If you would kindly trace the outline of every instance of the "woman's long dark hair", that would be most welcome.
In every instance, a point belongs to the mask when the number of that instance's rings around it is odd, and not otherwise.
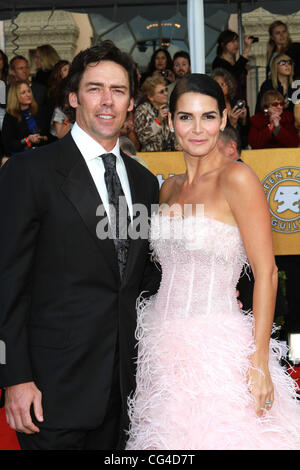
[[[191,92],[195,93],[199,93],[214,98],[217,102],[219,111],[221,117],[223,114],[223,112],[226,108],[226,106],[223,92],[220,86],[214,79],[209,76],[205,74],[198,74],[194,73],[196,74],[191,74],[179,80],[171,94],[170,98],[169,107],[172,118],[173,120],[178,100],[183,94]]]
[[[167,62],[166,68],[170,70],[172,70],[172,59],[170,53],[165,49],[159,48],[161,49],[157,49],[152,55],[146,71],[145,75],[148,76],[152,75],[155,70],[155,61],[156,57],[159,52],[163,52],[166,56]]]
[[[61,60],[56,63],[56,64],[52,70],[49,80],[48,92],[48,96],[54,101],[52,102],[56,102],[56,97],[58,89],[62,80],[63,80],[61,76],[61,69],[65,66],[70,64],[69,61],[65,60]]]
[[[238,34],[230,30],[225,30],[219,35],[218,40],[218,45],[216,53],[219,58],[222,55],[224,48],[226,45],[228,43],[238,38]]]

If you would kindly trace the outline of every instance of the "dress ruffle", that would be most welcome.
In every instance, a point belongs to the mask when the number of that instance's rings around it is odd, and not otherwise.
[[[129,431],[128,450],[257,450],[291,450],[300,449],[300,409],[297,400],[297,392],[296,385],[285,367],[281,366],[279,362],[283,354],[281,343],[271,338],[269,368],[275,390],[274,406],[261,417],[257,417],[254,410],[254,401],[248,387],[246,372],[251,368],[250,357],[255,350],[252,333],[253,317],[251,313],[219,315],[195,317],[188,319],[159,320],[154,307],[155,297],[140,303],[138,313],[137,339],[139,343],[139,351],[137,363],[137,390],[128,402],[131,426]]]
[[[249,389],[248,372],[251,367],[250,357],[255,350],[253,335],[254,319],[251,312],[241,312],[237,305],[235,288],[242,270],[248,263],[238,228],[208,217],[179,217],[171,220],[167,217],[153,216],[151,228],[151,247],[162,268],[162,280],[158,294],[147,300],[139,299],[136,336],[138,345],[137,356],[137,388],[128,401],[130,420],[127,450],[300,450],[300,407],[297,397],[296,385],[287,370],[280,362],[285,353],[280,342],[272,338],[270,343],[269,368],[274,387],[274,405],[260,417],[255,414],[254,399]]]

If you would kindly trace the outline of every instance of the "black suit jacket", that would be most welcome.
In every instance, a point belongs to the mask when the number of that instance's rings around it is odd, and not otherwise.
[[[115,350],[118,344],[120,363],[120,384],[123,403],[123,428],[127,427],[127,396],[135,387],[135,356],[136,300],[142,290],[155,293],[160,281],[160,273],[149,258],[149,245],[146,239],[131,240],[127,264],[123,282],[120,280],[113,240],[99,240],[96,235],[96,227],[101,218],[96,215],[96,209],[102,203],[86,164],[72,137],[69,133],[65,138],[43,148],[15,156],[0,170],[0,217],[2,229],[0,233],[0,337],[6,344],[6,365],[0,365],[0,387],[34,380],[43,395],[44,426],[50,428],[92,428],[100,424],[103,418],[110,390]],[[150,210],[150,205],[158,202],[158,181],[145,167],[122,153],[127,170],[133,203],[143,203]]]

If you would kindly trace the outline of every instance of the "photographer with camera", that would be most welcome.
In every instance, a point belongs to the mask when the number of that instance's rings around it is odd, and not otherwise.
[[[153,53],[147,68],[146,73],[142,74],[141,81],[141,85],[148,77],[155,76],[159,76],[163,77],[168,85],[175,81],[175,76],[172,70],[172,59],[168,51],[164,49],[160,48]]]
[[[134,130],[140,144],[140,151],[143,152],[174,150],[173,137],[168,124],[168,93],[165,80],[162,76],[153,76],[147,78],[141,87],[142,91],[147,99],[144,103],[139,105],[136,109],[134,116]]]
[[[247,35],[244,36],[244,45],[243,50],[237,61],[236,56],[239,50],[239,39],[238,34],[230,30],[225,30],[219,35],[218,40],[217,55],[212,64],[212,69],[220,68],[225,69],[233,75],[237,82],[237,93],[236,91],[237,98],[241,99],[247,102],[247,86],[246,88],[247,74],[249,69],[248,60],[248,56],[250,52],[252,43],[258,41],[258,38]]]
[[[221,68],[217,68],[212,71],[211,76],[221,87],[224,95],[228,116],[228,120],[231,126],[238,132],[242,147],[243,148],[247,148],[248,142],[248,136],[250,115],[248,107],[244,100],[238,99],[236,97],[236,87],[237,89],[236,81],[232,75],[226,70]]]

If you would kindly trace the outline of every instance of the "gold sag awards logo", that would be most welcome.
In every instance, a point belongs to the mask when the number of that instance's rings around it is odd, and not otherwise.
[[[277,232],[288,234],[300,232],[300,167],[294,167],[290,166],[276,169],[267,175],[262,182],[263,187],[269,204],[271,215],[272,229]]]

